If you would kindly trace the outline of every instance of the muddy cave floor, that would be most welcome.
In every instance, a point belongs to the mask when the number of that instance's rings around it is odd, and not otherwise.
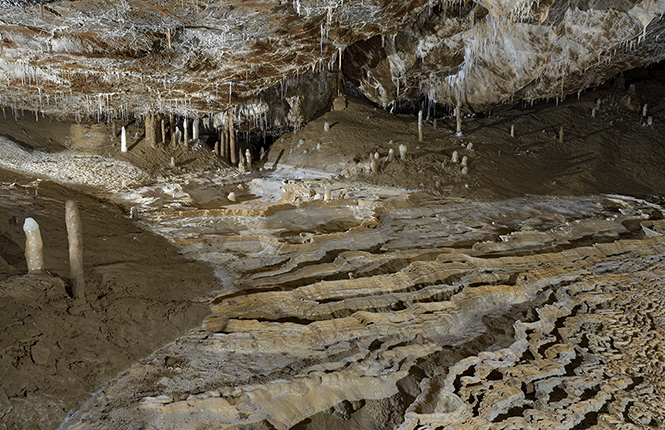
[[[167,408],[199,392],[216,398],[239,396],[218,386],[256,387],[269,382],[305,378],[312,364],[333,363],[369,350],[366,360],[382,361],[401,335],[415,348],[394,375],[398,389],[384,388],[386,396],[331,399],[304,412],[228,415],[238,428],[391,428],[411,419],[426,425],[425,410],[435,411],[426,394],[446,385],[447,369],[481,353],[515,346],[515,320],[535,321],[552,306],[559,286],[580,281],[579,270],[600,277],[592,268],[563,255],[571,249],[599,263],[623,252],[632,258],[620,274],[626,285],[607,305],[621,322],[657,298],[663,282],[642,273],[641,261],[660,254],[660,212],[665,193],[665,109],[661,76],[647,71],[557,103],[505,106],[481,117],[464,119],[463,136],[454,136],[454,118],[437,118],[437,130],[427,121],[422,142],[418,142],[415,115],[394,115],[350,97],[346,109],[327,113],[279,139],[253,172],[238,176],[205,147],[189,151],[143,145],[138,124],[128,124],[130,152],[119,153],[119,141],[104,124],[73,124],[21,113],[0,117],[0,194],[0,331],[0,429],[57,428],[71,410],[83,408],[88,415],[70,417],[71,427],[122,428],[123,418],[135,423],[147,419],[126,405],[137,398],[158,399],[151,408]],[[211,335],[261,332],[253,323],[303,324],[302,331],[316,323],[345,320],[355,312],[390,313],[447,300],[466,303],[469,286],[515,285],[515,274],[527,274],[548,284],[524,299],[509,301],[478,316],[485,324],[461,323],[461,334],[428,338],[401,326],[396,332],[360,333],[347,349],[332,346],[329,353],[305,353],[290,361],[277,349],[264,353],[271,365],[261,362],[249,348],[231,344],[219,354],[244,359],[255,374],[209,375],[179,366],[189,377],[157,389],[146,381],[164,379],[154,362],[170,372]],[[322,284],[390,276],[440,261],[443,254],[515,259],[504,265],[522,265],[504,278],[506,269],[475,262],[456,275],[342,298],[319,289],[319,306],[339,303],[337,310],[301,312],[290,308],[242,308],[242,298],[265,293],[266,303],[284,299],[270,296],[274,291],[293,292]],[[598,406],[595,417],[582,416],[577,424],[602,425],[618,415],[625,424],[662,426],[662,381],[653,362],[633,374],[623,369],[629,389],[647,386],[650,399],[606,399],[607,405],[624,404],[620,411]],[[87,303],[75,303],[70,299],[64,202],[74,198],[81,208],[84,228]],[[480,427],[518,417],[534,392],[549,396],[539,404],[554,403],[554,395],[532,384],[524,389],[526,401],[493,415],[464,382],[455,393],[474,413],[458,422]],[[30,215],[40,223],[45,245],[46,272],[26,275],[21,224]],[[654,358],[665,354],[658,340],[665,332],[660,318],[651,321],[652,339],[646,341]],[[541,256],[568,267],[555,275],[539,273],[530,258]],[[455,289],[423,300],[399,296],[443,284]],[[445,212],[450,224],[467,223],[460,231],[441,233],[442,226],[422,222]],[[585,225],[564,240],[552,232],[574,221]],[[407,145],[406,160],[386,161],[390,147],[398,154],[398,145]],[[635,365],[633,342],[614,349],[631,358],[621,365]],[[179,428],[178,408],[158,413],[171,417],[164,428]],[[569,338],[541,333],[555,345],[580,346]],[[468,175],[450,159],[454,151],[468,158]],[[126,398],[118,387],[130,380],[138,394]],[[646,202],[615,201],[600,194],[633,196]],[[593,253],[603,242],[617,247],[601,258]],[[379,173],[370,173],[368,159],[379,152]],[[647,271],[661,273],[665,265],[660,256]],[[140,222],[129,217],[130,207],[140,205]],[[108,399],[103,402],[91,394],[103,386]],[[641,112],[645,102],[653,122],[647,126]],[[563,387],[571,405],[585,403]],[[323,202],[324,190],[331,190],[335,203]],[[494,279],[467,280],[482,271]],[[264,254],[267,244],[278,250],[274,256]],[[593,306],[571,293],[585,310]],[[367,305],[361,299],[374,294],[376,302]],[[511,367],[527,366],[525,355]],[[596,281],[613,286],[617,279]],[[535,196],[562,196],[560,201]],[[269,183],[275,176],[279,193]],[[560,317],[582,318],[574,312]],[[206,218],[216,227],[210,233]],[[232,190],[238,200],[227,199]]]

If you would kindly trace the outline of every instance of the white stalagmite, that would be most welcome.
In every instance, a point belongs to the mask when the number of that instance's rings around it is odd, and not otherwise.
[[[172,168],[176,167],[175,160],[176,159],[172,156],[171,158],[170,165]]]
[[[23,227],[26,237],[25,253],[26,261],[29,273],[40,271],[43,269],[43,244],[39,226],[33,218],[26,218]]]
[[[184,117],[183,124],[183,145],[186,149],[189,141],[189,136],[188,121],[187,117]]]
[[[510,134],[514,139],[515,135],[515,131],[514,124],[511,124]]]
[[[462,157],[460,164],[460,166],[465,167],[468,165],[468,158],[466,155]]]
[[[122,126],[121,133],[121,152],[126,153],[127,151],[127,141],[126,130],[124,126]]]
[[[236,202],[236,196],[234,192],[230,192],[227,197],[229,201]]]
[[[68,237],[69,247],[70,273],[73,284],[73,296],[77,299],[85,299],[85,285],[83,263],[83,251],[82,228],[79,210],[76,202],[69,199],[66,203],[66,215],[65,217]]]
[[[248,171],[251,171],[252,169],[252,157],[251,153],[249,149],[246,149],[245,154],[246,166]]]
[[[377,174],[378,172],[378,161],[372,156],[370,156],[370,169],[373,174]]]
[[[390,148],[388,153],[388,157],[387,161],[389,162],[393,162],[394,160],[394,149],[392,148]]]
[[[326,188],[324,192],[324,201],[330,201],[332,197],[331,196],[331,190],[328,188]]]
[[[594,107],[591,112],[591,114],[592,118],[596,118],[596,108]]]
[[[400,159],[405,160],[407,151],[407,149],[406,145],[402,144],[399,145]]]
[[[467,175],[468,173],[468,168],[469,167],[466,166],[462,167],[461,172],[462,175]]]
[[[646,104],[644,104],[642,110],[642,117],[647,117],[648,109],[648,105]]]
[[[457,151],[453,151],[451,159],[451,162],[457,164],[459,160],[458,152]]]
[[[421,109],[418,113],[418,141],[422,142],[423,140],[423,113]]]
[[[199,139],[199,121],[198,117],[194,119],[192,125],[192,140],[196,141],[197,140]]]
[[[240,152],[239,150],[238,161],[238,170],[241,172],[245,172],[245,162],[244,157],[241,150]]]
[[[328,122],[325,122],[324,125],[324,132],[329,132],[330,130],[330,126]]]
[[[176,147],[180,145],[181,141],[181,137],[182,135],[180,130],[179,127],[176,126],[175,131],[175,143]]]
[[[473,150],[473,143],[471,142],[470,141],[467,145],[467,149],[470,151]]]

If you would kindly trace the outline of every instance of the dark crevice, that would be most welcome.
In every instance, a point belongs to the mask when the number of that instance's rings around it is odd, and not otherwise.
[[[453,384],[455,389],[455,392],[459,392],[462,386],[462,377],[475,375],[476,368],[474,364],[468,368],[462,373],[458,375],[457,376]]]
[[[522,407],[514,407],[510,409],[505,413],[497,416],[491,421],[494,422],[500,422],[512,417],[522,417],[526,408]]]
[[[555,386],[551,392],[549,394],[549,402],[551,403],[555,403],[564,399],[568,397],[568,393],[562,388],[562,384],[558,384],[560,385]]]
[[[480,406],[481,406],[484,396],[481,392],[476,399],[475,396],[471,395],[469,400],[473,405],[474,401],[475,403],[472,409],[473,416],[478,416]]]
[[[583,355],[578,351],[576,351],[576,355],[574,359],[568,364],[564,366],[564,368],[566,372],[566,376],[576,376],[575,369],[579,368],[582,363],[583,363],[584,359]]]

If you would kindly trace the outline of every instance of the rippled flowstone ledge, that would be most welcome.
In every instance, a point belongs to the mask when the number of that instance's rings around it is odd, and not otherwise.
[[[226,272],[222,290],[208,297],[212,312],[198,329],[157,351],[104,386],[62,424],[63,429],[195,428],[283,429],[332,428],[339,426],[382,429],[489,428],[635,428],[661,425],[665,413],[661,369],[663,327],[661,313],[665,241],[661,207],[638,200],[616,196],[569,197],[528,197],[500,202],[430,201],[398,190],[337,186],[330,201],[323,198],[326,179],[286,180],[261,177],[238,183],[191,182],[174,193],[168,186],[142,190],[144,198],[152,198],[152,207],[142,215],[190,256],[206,259]],[[223,201],[230,185],[243,192],[237,202]],[[187,202],[174,206],[175,199],[189,196]],[[216,208],[201,208],[215,199]]]

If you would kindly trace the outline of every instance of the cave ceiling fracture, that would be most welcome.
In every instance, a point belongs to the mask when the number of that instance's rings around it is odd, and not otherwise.
[[[619,72],[659,61],[665,56],[665,39],[659,38],[665,30],[665,0],[217,0],[139,0],[10,1],[4,0],[0,28],[0,104],[52,114],[110,119],[132,114],[212,115],[217,123],[227,121],[229,109],[252,125],[263,117],[277,127],[294,127],[329,106],[340,85],[355,89],[380,106],[428,100],[454,106],[459,102],[467,112],[480,111],[510,101],[560,97],[597,85]]]

